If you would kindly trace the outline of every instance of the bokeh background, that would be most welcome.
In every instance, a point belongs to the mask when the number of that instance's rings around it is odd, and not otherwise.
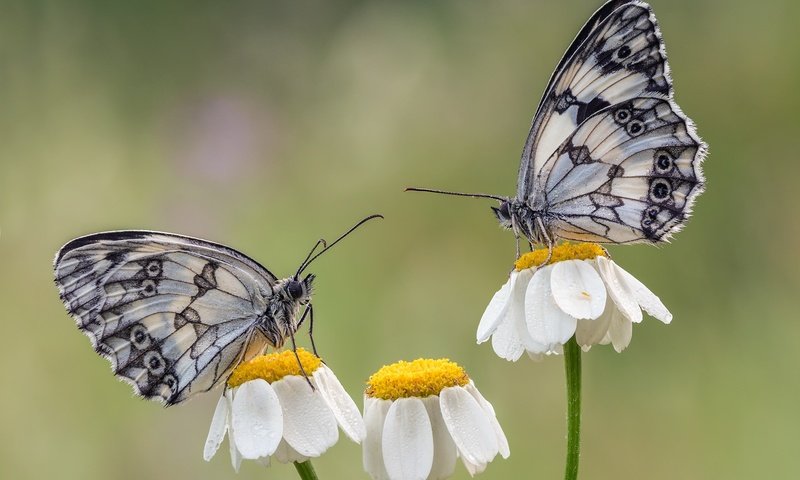
[[[493,462],[481,479],[560,478],[564,454],[564,387],[562,358],[507,363],[473,340],[477,323],[490,296],[504,282],[514,251],[512,234],[499,230],[485,201],[402,193],[406,185],[513,194],[520,153],[532,114],[555,63],[599,1],[481,1],[127,2],[0,1],[0,305],[2,309],[0,424],[0,477],[9,479],[296,478],[292,466],[245,464],[236,478],[224,448],[210,464],[202,461],[202,449],[217,392],[169,409],[134,398],[128,386],[116,381],[64,311],[52,281],[51,261],[58,247],[75,236],[110,229],[143,228],[178,232],[226,243],[258,259],[276,273],[289,275],[318,237],[332,238],[367,213],[382,212],[387,220],[368,225],[317,262],[317,342],[323,355],[359,403],[365,379],[382,364],[422,356],[449,357],[463,364],[496,409],[511,443],[511,458]],[[676,317],[669,328],[650,318],[635,328],[633,342],[622,355],[601,347],[585,354],[582,478],[735,479],[800,477],[799,430],[798,214],[800,49],[796,34],[800,3],[788,1],[653,0],[667,44],[680,104],[712,148],[706,166],[708,185],[687,228],[671,245],[610,247],[615,259],[660,295]],[[364,478],[359,447],[344,440],[315,463],[322,479]],[[469,478],[460,465],[454,478]]]

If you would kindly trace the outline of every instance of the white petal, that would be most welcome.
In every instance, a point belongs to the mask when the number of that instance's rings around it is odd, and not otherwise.
[[[323,364],[312,375],[316,386],[325,401],[334,414],[339,426],[350,439],[357,443],[361,443],[366,435],[366,430],[363,419],[356,405],[353,400],[347,393],[331,369]]]
[[[606,308],[601,316],[594,320],[579,320],[577,326],[575,336],[577,343],[585,350],[595,344],[601,343],[608,331],[613,312],[618,310],[612,300],[607,300]]]
[[[264,467],[270,467],[271,465],[271,457],[267,456],[268,457],[262,457],[256,460],[257,463]]]
[[[497,328],[504,317],[509,305],[508,301],[510,294],[517,272],[513,271],[510,275],[508,281],[494,294],[482,316],[477,331],[477,341],[479,344],[485,342]]]
[[[309,457],[318,457],[338,441],[338,431],[336,419],[332,411],[328,406],[319,392],[311,388],[304,377],[291,375],[274,382],[272,386],[280,401],[283,412],[283,437],[289,445],[302,455]]]
[[[621,268],[615,263],[613,263],[615,270],[618,275],[632,292],[639,305],[650,315],[666,324],[670,323],[672,319],[672,315],[658,297],[654,294],[643,284],[629,273]]]
[[[422,399],[430,419],[433,436],[433,464],[427,480],[437,480],[447,478],[453,474],[455,467],[457,456],[456,446],[448,430],[441,413],[439,396],[433,395]]]
[[[272,454],[280,441],[283,430],[283,416],[277,395],[269,383],[262,379],[256,379],[245,383],[238,387],[233,398],[232,409],[232,429],[231,438],[235,441],[236,447],[244,459],[255,459]]]
[[[551,287],[551,276],[552,268],[545,267],[538,270],[533,276],[525,294],[525,316],[529,332],[534,341],[546,345],[548,351],[554,351],[558,345],[563,345],[575,332],[577,320],[558,307],[553,299]]]
[[[366,436],[363,443],[362,449],[364,470],[375,480],[388,480],[389,478],[384,465],[382,449],[382,438],[384,425],[387,413],[392,403],[391,401],[373,398],[364,394],[364,420],[366,428]]]
[[[425,406],[419,398],[402,398],[393,402],[387,413],[382,439],[382,451],[386,469],[390,478],[394,480],[425,480],[432,468],[433,458],[433,437],[431,425]]]
[[[598,273],[587,261],[579,260],[558,261],[552,268],[551,275],[551,286],[555,302],[564,312],[577,319],[596,319],[602,314],[606,301],[606,290],[602,280]]]
[[[227,431],[229,411],[228,400],[224,395],[221,395],[214,412],[204,448],[204,458],[207,462],[215,455]]]
[[[615,350],[620,354],[629,344],[632,337],[632,322],[622,315],[616,308],[613,313],[608,332],[612,344]]]
[[[309,459],[309,457],[302,455],[294,449],[283,439],[282,439],[272,457],[277,461],[284,464],[292,462],[303,462]]]
[[[543,353],[547,351],[547,346],[534,340],[529,333],[526,321],[525,310],[525,297],[527,289],[536,270],[534,269],[527,269],[520,272],[514,285],[512,290],[508,315],[514,327],[514,330],[522,345],[529,355],[534,354]]]
[[[476,463],[471,462],[466,458],[462,457],[462,462],[470,475],[474,477],[475,475],[483,472],[488,464],[488,462],[484,462]]]
[[[491,461],[498,454],[499,447],[495,432],[487,415],[473,396],[462,387],[449,387],[442,390],[440,394],[441,409],[444,420],[461,456],[471,463],[479,464]]]
[[[494,430],[498,444],[498,448],[499,452],[503,458],[508,458],[510,455],[510,451],[508,442],[503,430],[498,421],[493,406],[483,396],[475,386],[473,381],[471,379],[468,384],[464,387],[476,400],[484,411],[486,412]]]
[[[501,323],[495,332],[492,338],[493,347],[497,355],[511,361],[515,361],[519,359],[524,351],[532,352],[544,352],[547,347],[534,341],[528,332],[525,320],[524,303],[525,293],[534,271],[530,268],[519,272],[514,272],[509,301],[509,306]]]
[[[228,403],[228,417],[227,421],[228,425],[228,441],[232,467],[238,474],[242,461],[242,455],[236,447],[234,439],[234,433],[232,421],[232,417],[233,389],[229,389],[225,391],[224,395]]]
[[[515,326],[511,317],[507,316],[500,324],[492,336],[492,346],[496,354],[502,358],[511,361],[517,361],[525,350],[525,349],[520,339]]]
[[[597,257],[597,266],[601,276],[605,282],[609,295],[620,312],[630,320],[635,323],[641,322],[642,318],[642,312],[633,294],[627,286],[618,276],[613,262],[604,257]],[[606,309],[609,309],[607,304]]]

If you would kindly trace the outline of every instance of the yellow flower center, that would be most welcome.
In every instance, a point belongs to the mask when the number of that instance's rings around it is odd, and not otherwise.
[[[433,395],[437,395],[445,388],[455,386],[464,386],[469,382],[469,378],[461,366],[447,359],[418,359],[410,362],[402,361],[390,365],[384,366],[370,377],[367,383],[366,394],[374,398],[389,400],[412,397],[424,398]]]
[[[263,379],[270,383],[277,381],[288,375],[302,375],[295,353],[291,350],[287,350],[258,356],[237,366],[232,373],[227,382],[229,387],[234,388],[248,381],[256,379]],[[305,372],[310,376],[321,364],[321,359],[302,348],[297,348],[297,355],[300,359]]]
[[[547,264],[568,260],[586,260],[593,259],[599,256],[607,256],[606,250],[600,245],[593,243],[580,243],[576,244],[566,243],[553,247],[552,256]],[[532,251],[521,256],[516,260],[515,265],[516,270],[519,271],[540,266],[547,259],[548,253],[547,248]]]

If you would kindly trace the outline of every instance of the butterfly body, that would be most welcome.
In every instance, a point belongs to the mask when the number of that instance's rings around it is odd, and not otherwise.
[[[267,338],[271,346],[278,348],[284,345],[285,340],[296,333],[300,325],[300,309],[311,302],[312,286],[315,275],[308,275],[305,279],[301,280],[291,277],[278,281],[273,287],[273,294],[270,298],[263,316],[259,318],[258,328]]]
[[[511,198],[480,194],[467,194],[415,188],[408,189],[496,199],[501,203],[492,210],[502,226],[513,230],[517,238],[524,237],[532,244],[553,245],[558,239],[604,243],[657,243],[666,241],[686,223],[696,197],[705,189],[701,165],[707,150],[692,122],[681,110],[675,101],[663,40],[654,14],[649,4],[634,0],[611,0],[595,12],[573,41],[552,75],[533,120],[521,157],[516,195]]]
[[[90,338],[96,351],[111,361],[114,374],[132,384],[139,395],[169,404],[178,403],[197,393],[209,390],[223,381],[237,364],[263,352],[268,347],[280,348],[300,328],[300,309],[310,305],[314,275],[299,279],[297,275],[280,280],[258,263],[241,253],[221,245],[180,235],[143,231],[122,231],[94,234],[71,241],[58,252],[55,263],[56,284],[67,309],[76,319],[79,329]]]

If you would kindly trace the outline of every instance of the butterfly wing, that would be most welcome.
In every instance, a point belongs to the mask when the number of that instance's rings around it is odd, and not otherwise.
[[[672,89],[665,51],[655,17],[647,4],[642,2],[613,0],[603,5],[590,19],[568,49],[550,80],[534,119],[523,151],[518,180],[517,200],[533,203],[542,199],[535,196],[541,193],[540,178],[547,178],[549,166],[544,162],[582,122],[601,109],[639,97],[672,98]]]
[[[95,350],[111,362],[114,374],[132,384],[137,394],[169,404],[181,402],[193,394],[209,390],[221,381],[240,359],[254,356],[266,346],[266,338],[254,328],[259,316],[263,314],[276,277],[252,259],[228,247],[184,236],[146,231],[121,231],[95,234],[70,241],[58,253],[55,260],[56,283],[67,310],[76,318],[79,329],[89,337]]]
[[[560,238],[579,241],[623,243],[664,241],[681,227],[690,212],[695,197],[702,191],[703,185],[699,165],[704,155],[705,146],[697,137],[689,120],[681,114],[670,100],[652,98],[637,98],[602,110],[585,120],[544,164],[550,174],[542,181],[542,190],[552,231]]]

